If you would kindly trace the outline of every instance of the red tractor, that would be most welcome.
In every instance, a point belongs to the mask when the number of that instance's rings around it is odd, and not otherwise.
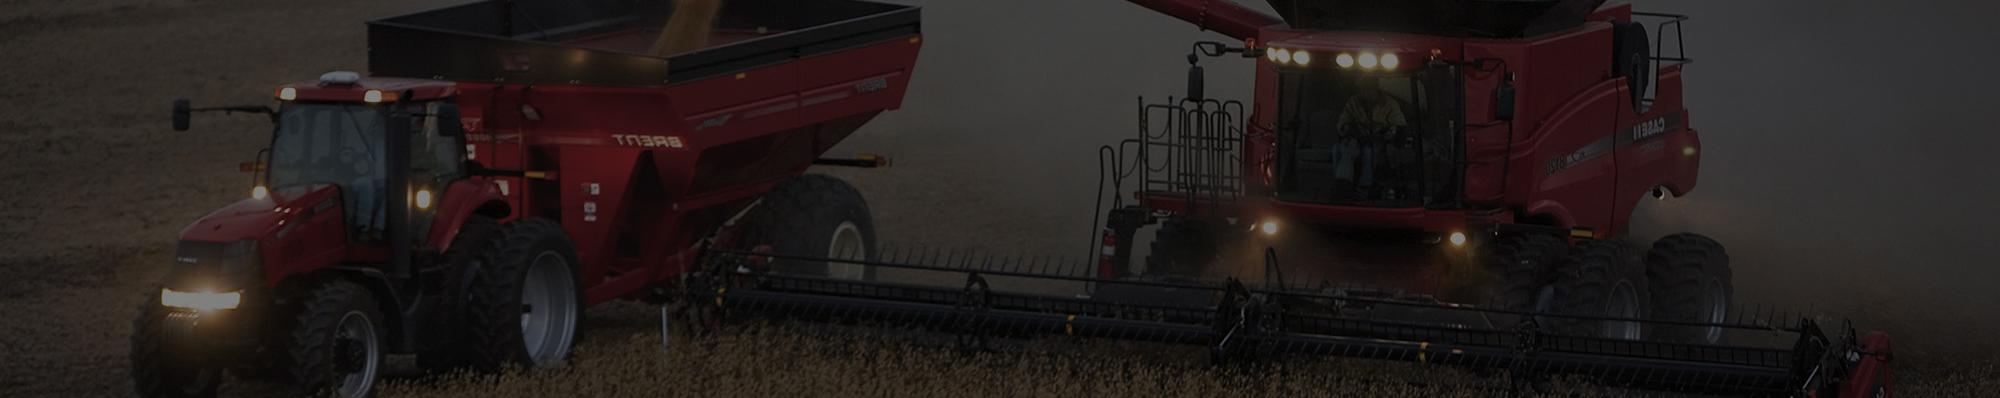
[[[267,148],[243,168],[255,174],[251,196],[202,217],[183,230],[163,287],[140,311],[132,338],[132,376],[142,397],[185,397],[214,395],[223,372],[291,380],[307,395],[370,396],[389,354],[413,354],[425,368],[555,367],[570,358],[584,308],[610,300],[647,297],[676,288],[710,242],[723,241],[858,261],[871,258],[875,238],[869,210],[857,190],[838,179],[804,173],[812,163],[875,166],[876,159],[824,159],[819,156],[878,114],[900,106],[921,42],[918,8],[852,0],[732,0],[721,12],[704,48],[663,57],[646,52],[673,10],[668,2],[489,0],[370,22],[369,76],[343,71],[275,88],[276,106],[195,108],[176,100],[173,127],[185,131],[193,111],[264,113],[275,125]],[[872,268],[828,261],[769,264],[795,273],[850,280],[872,279]]]

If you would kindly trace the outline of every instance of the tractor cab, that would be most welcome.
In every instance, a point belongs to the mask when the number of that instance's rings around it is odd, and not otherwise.
[[[263,173],[255,190],[285,190],[311,186],[334,186],[340,190],[351,242],[381,241],[387,228],[390,169],[404,169],[408,181],[412,227],[418,231],[427,230],[430,217],[425,216],[447,184],[466,175],[463,138],[456,105],[446,100],[455,92],[453,84],[422,80],[363,78],[352,72],[330,72],[317,81],[280,87],[276,95],[283,102],[274,116],[276,124],[267,155],[261,161]],[[407,167],[392,168],[386,136],[408,135]],[[390,134],[391,126],[402,128],[406,134]]]

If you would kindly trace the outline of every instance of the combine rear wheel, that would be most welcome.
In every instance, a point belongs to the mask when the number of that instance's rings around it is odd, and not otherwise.
[[[853,186],[834,177],[814,174],[801,176],[783,183],[764,195],[759,207],[745,217],[743,229],[747,243],[753,246],[768,245],[777,254],[805,256],[823,256],[828,259],[872,261],[876,259],[875,247],[876,237],[871,214],[864,198]],[[876,280],[876,267],[852,263],[780,259],[772,262],[771,269],[789,274],[853,280]]]
[[[303,298],[286,345],[292,375],[305,395],[353,398],[372,396],[374,388],[384,368],[383,339],[387,332],[379,306],[367,289],[348,281],[338,280],[321,285]]]
[[[467,364],[482,371],[495,372],[509,364],[529,368],[546,368],[560,365],[568,359],[579,332],[582,297],[576,277],[577,258],[572,244],[556,223],[542,219],[531,219],[507,225],[497,243],[482,258],[483,268],[472,277],[466,323]]]
[[[1552,304],[1554,314],[1633,319],[1645,319],[1649,294],[1644,267],[1636,252],[1623,242],[1614,240],[1592,240],[1578,244],[1554,275]],[[1644,337],[1644,325],[1633,321],[1595,320],[1559,318],[1555,323],[1557,330],[1573,335],[1635,340]]]
[[[219,367],[200,363],[197,359],[182,355],[189,347],[175,347],[172,341],[173,332],[168,330],[170,310],[161,305],[159,296],[156,292],[141,308],[139,316],[135,319],[130,349],[131,373],[137,395],[143,397],[178,398],[213,397],[221,383],[222,373]]]
[[[1667,236],[1656,242],[1646,257],[1647,271],[1654,295],[1652,310],[1655,319],[1716,324],[1726,321],[1733,293],[1732,276],[1728,255],[1720,244],[1705,236],[1684,233]],[[1724,335],[1721,327],[1666,326],[1656,330],[1655,337],[1665,341],[1714,344],[1722,342]]]

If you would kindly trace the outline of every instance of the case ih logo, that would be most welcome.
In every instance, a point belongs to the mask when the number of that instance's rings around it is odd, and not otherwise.
[[[1677,116],[1673,115],[1669,115],[1638,123],[1631,128],[1629,134],[1629,141],[1634,142],[1642,141],[1660,136],[1671,130],[1671,128],[1677,121]]]
[[[669,136],[631,135],[617,134],[611,135],[618,145],[654,148],[684,148],[684,143],[680,137]]]

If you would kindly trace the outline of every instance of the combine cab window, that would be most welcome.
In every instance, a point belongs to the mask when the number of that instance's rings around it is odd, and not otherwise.
[[[339,187],[349,219],[349,225],[356,231],[378,231],[382,224],[383,189],[386,164],[383,154],[384,120],[380,108],[356,104],[322,104],[302,103],[289,105],[282,110],[277,130],[273,138],[267,185],[274,190],[312,184],[331,184]]]
[[[1457,98],[1443,88],[1456,86],[1454,80],[1433,81],[1420,72],[1397,74],[1311,70],[1280,73],[1279,134],[1279,164],[1275,188],[1279,199],[1294,202],[1382,207],[1433,207],[1451,203],[1456,150],[1457,124],[1433,115],[1447,115],[1439,109],[1455,109]]]

